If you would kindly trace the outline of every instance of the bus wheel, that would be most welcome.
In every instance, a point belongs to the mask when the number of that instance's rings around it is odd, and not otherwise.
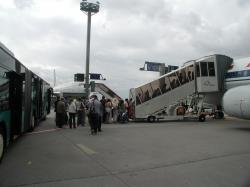
[[[204,114],[201,114],[199,117],[199,121],[202,122],[206,121],[204,120],[206,119]]]
[[[151,123],[156,121],[154,120],[156,119],[155,116],[149,116],[147,119],[147,121]]]
[[[5,140],[4,134],[4,130],[0,125],[0,163],[2,159],[4,154]]]

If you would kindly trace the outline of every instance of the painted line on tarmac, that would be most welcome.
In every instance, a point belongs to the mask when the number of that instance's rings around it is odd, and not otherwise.
[[[79,149],[85,153],[89,155],[92,155],[98,153],[93,150],[82,144],[76,144]]]
[[[39,131],[34,132],[26,133],[26,135],[38,134],[47,132],[51,132],[56,131],[61,129],[59,128],[55,128],[51,129]]]

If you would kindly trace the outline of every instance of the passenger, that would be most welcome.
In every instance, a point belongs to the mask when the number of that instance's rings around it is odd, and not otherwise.
[[[118,116],[118,121],[122,123],[123,123],[124,121],[125,123],[127,118],[125,118],[127,115],[126,108],[125,110],[124,100],[120,100],[118,106],[119,115]]]
[[[106,114],[105,107],[106,101],[105,96],[102,96],[102,99],[99,101],[101,102],[103,107],[102,106],[103,110],[102,114],[103,112],[102,121],[103,122],[107,121],[106,120]]]
[[[96,135],[97,134],[97,130],[101,132],[101,119],[102,113],[101,115],[102,109],[102,104],[98,99],[96,95],[92,95],[90,98],[88,105],[88,111],[89,109],[88,116],[91,129],[91,133],[92,135]]]
[[[117,98],[113,98],[112,101],[112,120],[113,122],[117,122],[118,114],[118,104],[119,100],[118,102]]]
[[[131,97],[129,101],[128,104],[129,102],[128,114],[128,118],[131,119],[132,119],[132,115],[133,105],[133,101]]]
[[[77,126],[81,125],[84,126],[85,126],[85,107],[84,103],[80,97],[76,103],[77,111]]]
[[[112,117],[112,112],[111,114],[112,110],[112,103],[110,99],[107,99],[107,101],[105,105],[106,119],[105,123],[106,122],[107,123],[111,123]]]
[[[57,124],[59,128],[62,128],[65,123],[66,120],[65,119],[67,114],[66,111],[65,102],[63,96],[58,102],[56,106],[57,116]]]
[[[80,122],[81,118],[80,114],[81,116],[80,109],[81,100],[82,99],[78,98],[75,103],[76,104],[77,116],[77,125],[78,127],[81,123]]]
[[[129,114],[129,118],[132,119],[136,118],[135,117],[135,103],[131,98],[131,106],[130,104],[131,108],[131,113]]]
[[[57,104],[60,100],[60,98],[58,95],[57,98],[55,102],[54,103],[54,111],[56,114],[55,115],[55,119],[56,125],[58,128],[57,119],[57,114],[58,116],[57,111]]]
[[[129,108],[129,102],[127,98],[126,97],[124,104],[126,112],[128,112]]]
[[[76,124],[75,119],[77,111],[77,109],[75,101],[76,100],[70,99],[68,113],[69,111],[69,125],[71,129],[72,127],[72,122],[73,124],[73,128],[76,128]]]

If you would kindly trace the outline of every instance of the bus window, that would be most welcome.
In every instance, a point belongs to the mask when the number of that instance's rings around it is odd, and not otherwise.
[[[200,63],[201,67],[201,76],[208,76],[207,66],[207,62],[202,62]]]
[[[8,69],[15,70],[15,62],[14,58],[13,58],[2,50],[0,50],[0,58],[1,66]]]
[[[4,111],[9,110],[9,85],[8,78],[6,76],[6,70],[1,67],[0,68],[0,112]]]
[[[153,91],[152,96],[153,99],[155,97],[161,95],[160,84],[160,80],[156,80],[152,82],[151,81],[151,86]]]
[[[198,63],[196,66],[196,71],[197,77],[200,77],[200,67]]]
[[[208,62],[208,66],[209,76],[215,76],[215,71],[214,62]]]

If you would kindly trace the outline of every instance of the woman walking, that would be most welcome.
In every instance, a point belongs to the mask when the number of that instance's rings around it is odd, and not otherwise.
[[[111,123],[112,115],[111,117],[112,103],[110,99],[108,99],[105,105],[106,117],[106,123]]]

